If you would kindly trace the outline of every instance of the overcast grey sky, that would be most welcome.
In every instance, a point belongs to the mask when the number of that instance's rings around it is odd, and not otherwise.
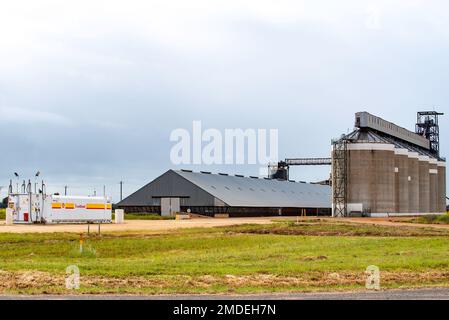
[[[40,169],[51,191],[62,191],[67,184],[71,193],[88,194],[95,188],[100,192],[104,183],[116,201],[118,196],[118,181],[125,180],[125,196],[174,166],[170,164],[170,132],[177,128],[191,129],[193,120],[201,120],[205,128],[279,128],[280,157],[329,156],[330,140],[352,129],[354,112],[366,110],[413,130],[417,111],[437,108],[443,112],[449,112],[449,2],[406,0],[400,1],[247,0],[75,1],[15,1],[2,1],[0,8],[0,107],[3,146],[0,159],[0,186],[6,186],[14,171],[31,178]],[[329,168],[293,168],[292,173],[296,180],[317,180],[328,177]],[[222,166],[196,169],[258,175],[258,166]],[[447,156],[449,149],[449,114],[441,120],[442,153]]]

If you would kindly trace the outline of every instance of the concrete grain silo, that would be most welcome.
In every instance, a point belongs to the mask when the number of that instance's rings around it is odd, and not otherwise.
[[[430,176],[429,172],[430,168],[430,163],[429,165],[430,158],[427,156],[419,156],[419,176],[420,186],[419,197],[420,201],[419,212],[421,214],[425,214],[430,212]]]
[[[394,145],[382,143],[362,143],[353,143],[348,145],[349,163],[351,169],[348,173],[348,204],[354,208],[363,208],[362,211],[370,213],[391,213],[395,212],[395,158]],[[361,211],[356,209],[355,211]]]
[[[408,150],[404,149],[396,148],[395,151],[395,213],[405,213],[409,212],[409,184],[410,186],[409,177],[409,163]]]
[[[438,164],[438,181],[439,201],[439,212],[441,213],[446,212],[446,162],[444,161],[439,161]]]
[[[433,112],[419,112],[415,133],[366,112],[356,113],[355,130],[351,133],[333,141],[332,164],[333,204],[333,216],[363,215],[375,217],[414,215],[437,213],[443,212],[445,208],[445,192],[446,188],[445,161],[439,154],[438,117],[439,113]]]
[[[419,196],[420,192],[419,175],[419,154],[416,152],[408,152],[408,161],[409,163],[408,168],[408,172],[409,178],[408,176],[409,183],[408,187],[409,195],[409,213],[419,213]]]
[[[429,212],[432,213],[438,213],[439,211],[439,201],[438,180],[438,160],[433,158],[429,160],[429,178],[430,176],[429,183],[430,184],[429,191],[429,201],[430,199]]]

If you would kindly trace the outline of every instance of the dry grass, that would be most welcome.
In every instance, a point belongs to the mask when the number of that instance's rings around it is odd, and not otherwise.
[[[438,224],[445,225],[449,224],[449,215],[429,215],[427,216],[423,216],[409,219],[407,222],[422,224]]]
[[[414,226],[406,227],[407,226],[398,227],[377,225],[375,224],[359,224],[346,222],[335,222],[317,219],[315,220],[296,222],[289,221],[281,223],[277,223],[272,225],[248,225],[236,226],[232,228],[225,228],[230,233],[235,232],[239,233],[256,234],[290,235],[303,236],[331,236],[382,237],[434,237],[449,236],[449,230],[432,228],[422,228]]]
[[[386,288],[449,285],[449,230],[391,227],[311,220],[299,223],[283,222],[270,225],[249,225],[229,227],[188,229],[149,234],[145,232],[116,232],[90,237],[85,244],[85,252],[79,253],[79,235],[63,233],[33,234],[0,234],[1,247],[0,254],[0,293],[23,293],[28,294],[51,293],[69,293],[65,288],[66,266],[77,265],[81,272],[81,290],[72,293],[113,294],[234,293],[288,292],[358,289],[364,289],[366,276],[364,272],[369,265],[377,265],[381,271],[381,286]]]
[[[270,274],[240,275],[225,275],[221,276],[211,275],[191,276],[187,275],[171,276],[131,276],[124,278],[119,277],[87,276],[82,276],[80,293],[87,294],[99,293],[103,294],[126,293],[156,294],[173,293],[181,294],[198,293],[235,293],[321,291],[325,290],[364,289],[366,278],[365,272],[341,272],[311,272],[293,276],[286,276]],[[17,293],[44,293],[61,294],[74,292],[65,289],[65,277],[61,275],[55,275],[48,272],[30,271],[10,272],[0,271],[0,292]],[[414,287],[434,285],[448,285],[449,271],[403,272],[381,272],[381,282],[383,288]]]

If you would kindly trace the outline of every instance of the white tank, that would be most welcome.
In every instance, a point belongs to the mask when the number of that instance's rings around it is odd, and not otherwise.
[[[112,208],[111,199],[106,197],[69,196],[51,195],[46,195],[30,193],[26,194],[10,194],[8,206],[13,211],[13,222],[17,224],[48,223],[48,224],[59,223],[112,223]]]

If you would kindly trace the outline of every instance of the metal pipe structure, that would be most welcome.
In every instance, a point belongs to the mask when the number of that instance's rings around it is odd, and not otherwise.
[[[296,165],[300,166],[307,165],[331,165],[332,163],[332,159],[330,158],[289,158],[291,159],[287,159],[284,161],[286,165],[291,166],[295,166]]]
[[[269,165],[269,170],[270,174],[269,178],[273,179],[284,180],[284,181],[289,180],[289,166],[313,166],[332,165],[332,158],[290,158],[283,161],[278,162],[277,165]]]

